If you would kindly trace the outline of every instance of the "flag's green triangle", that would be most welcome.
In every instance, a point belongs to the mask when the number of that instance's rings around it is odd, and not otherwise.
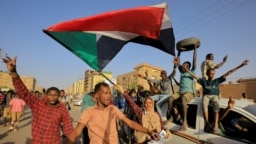
[[[45,32],[61,44],[70,51],[81,59],[94,69],[94,70],[99,71],[100,67],[99,69],[97,50],[97,42],[96,35],[94,34],[83,32],[51,32],[47,31]]]

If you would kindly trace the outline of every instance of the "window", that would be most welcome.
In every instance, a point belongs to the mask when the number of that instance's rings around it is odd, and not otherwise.
[[[198,106],[194,104],[188,104],[187,115],[187,120],[189,129],[190,128],[196,129],[196,122],[197,112]],[[182,106],[180,102],[178,101],[176,101],[174,105],[175,106],[176,104],[179,113],[182,114]],[[174,119],[174,123],[179,124],[177,125],[181,125],[182,123],[182,122],[175,120]]]
[[[187,115],[188,126],[194,129],[196,128],[196,118],[197,110],[198,106],[197,105],[189,104],[188,108]]]
[[[231,110],[227,115],[220,123],[220,127],[221,133],[220,133],[223,137],[227,137],[235,140],[247,143],[256,143],[255,131],[256,129],[256,124],[247,118],[247,117],[240,114],[236,112]],[[225,109],[220,109],[223,110]]]

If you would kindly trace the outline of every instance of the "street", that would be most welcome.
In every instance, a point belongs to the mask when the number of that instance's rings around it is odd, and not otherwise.
[[[19,125],[18,131],[15,132],[11,130],[9,130],[9,125],[8,125],[5,127],[4,128],[2,124],[2,120],[1,118],[0,132],[0,143],[3,144],[29,144],[31,140],[31,111],[28,107],[27,109],[26,107],[24,115],[21,117]],[[71,115],[73,122],[73,123],[74,129],[76,125],[80,115],[80,106],[75,106],[71,105],[70,115]],[[76,144],[80,144],[82,143],[82,139],[80,137],[76,143]]]
[[[0,143],[3,144],[29,144],[31,140],[31,111],[28,107],[27,109],[26,107],[24,115],[21,117],[19,125],[18,131],[15,132],[11,130],[9,130],[9,126],[3,127],[2,123],[2,119],[1,118],[0,132]],[[72,122],[75,129],[77,122],[81,113],[80,110],[81,110],[81,106],[73,106],[73,103],[71,106],[70,114],[72,118],[73,122]],[[180,143],[193,144],[193,142],[183,138],[176,135],[173,135],[173,138],[165,144],[172,143]],[[120,141],[121,139],[121,144],[127,144],[130,142],[127,142],[127,138],[119,131]],[[82,139],[81,137],[77,140],[76,144],[82,144]]]

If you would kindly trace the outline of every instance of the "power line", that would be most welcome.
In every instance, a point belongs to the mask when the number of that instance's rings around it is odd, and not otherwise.
[[[190,22],[194,19],[203,14],[205,14],[205,10],[206,11],[212,8],[218,4],[219,4],[219,1],[216,1],[210,5],[201,11],[200,11],[193,16],[191,18],[184,21],[180,24],[178,24],[177,30],[178,32],[180,28],[181,30],[181,26],[182,27]]]
[[[191,29],[187,32],[182,35],[184,35],[189,33],[197,29],[202,27],[203,26],[224,16],[233,11],[233,10],[238,8],[244,5],[250,1],[248,0],[245,1],[242,1],[232,8],[228,9],[227,8],[224,12],[217,14],[218,10],[219,11],[225,8],[227,4],[228,5],[230,4],[228,3],[220,8],[211,13],[210,12],[210,16],[208,15],[202,18],[205,20],[205,21],[203,21],[199,20],[195,22],[195,24],[201,22],[203,23],[197,26],[195,26],[196,28]],[[214,17],[211,17],[211,15],[213,15],[216,14]],[[208,17],[208,20],[206,20],[204,19],[207,19]]]

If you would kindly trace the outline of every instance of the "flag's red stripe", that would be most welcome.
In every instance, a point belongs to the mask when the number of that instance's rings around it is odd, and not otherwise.
[[[137,8],[133,8],[129,9],[110,12],[88,17],[76,19],[60,23],[52,26],[45,30],[48,31],[84,31],[120,31],[134,33],[138,34],[142,36],[150,38],[157,39],[159,34],[165,9],[164,8],[150,7],[141,7]]]

